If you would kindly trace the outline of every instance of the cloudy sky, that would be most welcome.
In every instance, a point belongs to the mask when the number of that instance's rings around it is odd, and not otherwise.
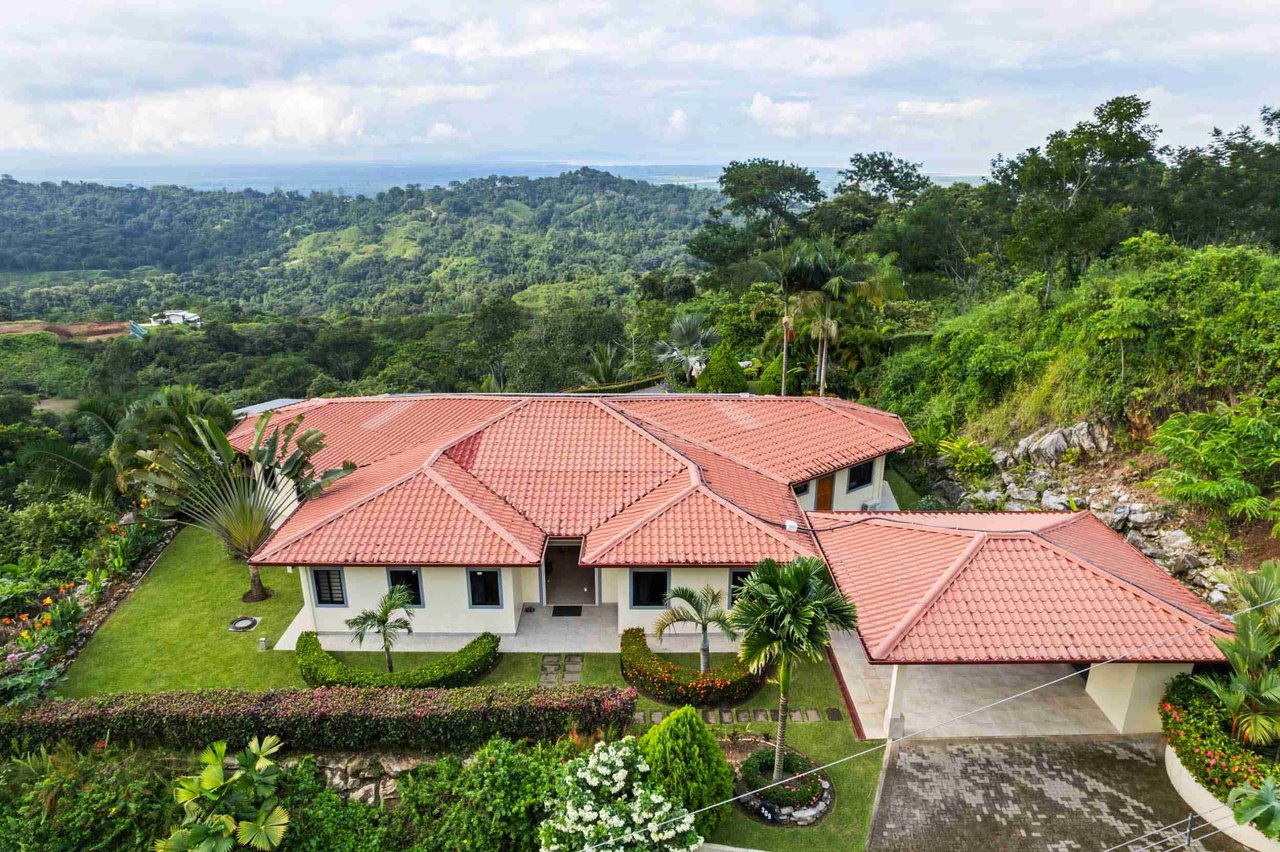
[[[747,156],[783,157],[814,165],[838,165],[856,150],[889,149],[924,163],[930,171],[981,173],[995,152],[1014,152],[1087,115],[1092,106],[1112,95],[1137,92],[1148,98],[1168,144],[1200,143],[1213,125],[1229,127],[1252,121],[1262,103],[1280,104],[1280,0],[1083,0],[897,0],[893,1],[745,0],[502,2],[250,0],[34,0],[10,5],[0,32],[0,162],[123,157],[238,162],[297,160],[435,161],[463,159],[500,151],[606,162],[709,163]]]

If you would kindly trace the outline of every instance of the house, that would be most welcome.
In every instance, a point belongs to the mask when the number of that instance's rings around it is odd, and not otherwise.
[[[154,326],[167,325],[184,325],[199,328],[203,325],[200,315],[184,310],[165,310],[150,317],[150,325]]]
[[[393,582],[409,586],[418,607],[417,630],[444,634],[519,633],[527,606],[605,607],[614,632],[651,625],[669,587],[714,585],[726,591],[764,557],[786,560],[819,554],[802,509],[861,509],[883,503],[885,456],[909,445],[912,439],[897,417],[849,402],[827,399],[688,395],[644,396],[474,395],[316,399],[276,410],[277,423],[301,413],[304,425],[322,430],[327,446],[314,460],[321,470],[350,459],[358,469],[290,516],[251,560],[255,564],[300,567],[309,620],[320,633],[346,634],[344,619],[374,604]],[[248,417],[233,430],[232,442],[247,447],[256,420]]]
[[[828,563],[838,588],[859,606],[859,635],[835,642],[836,657],[868,734],[918,729],[950,701],[1060,675],[1066,685],[1027,719],[1003,720],[1013,732],[1092,733],[1152,730],[1157,693],[1168,677],[1197,663],[1218,661],[1216,613],[1090,513],[900,513],[884,480],[885,458],[913,442],[899,417],[856,403],[827,398],[678,394],[656,396],[459,394],[316,399],[277,408],[277,424],[298,415],[327,436],[315,463],[320,470],[351,460],[358,470],[293,512],[250,560],[255,565],[300,568],[304,605],[280,648],[303,630],[316,630],[328,648],[350,648],[345,619],[372,605],[395,584],[409,588],[417,612],[406,648],[447,650],[483,630],[502,634],[509,650],[616,650],[616,634],[630,627],[650,628],[670,588],[717,586],[731,606],[734,588],[760,560],[818,556]],[[1188,634],[1069,684],[1073,667],[1104,660],[1179,631]],[[257,420],[251,415],[233,429],[232,443],[246,448]]]

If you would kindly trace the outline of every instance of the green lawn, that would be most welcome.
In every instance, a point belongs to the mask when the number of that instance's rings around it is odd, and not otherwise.
[[[886,464],[885,468],[884,477],[900,509],[905,510],[915,510],[918,506],[921,496],[902,474],[890,464]]]
[[[221,687],[264,688],[303,685],[290,652],[258,651],[258,638],[265,637],[270,648],[302,606],[299,577],[280,568],[263,569],[263,581],[277,594],[261,603],[245,604],[239,599],[248,587],[247,569],[229,558],[218,540],[203,531],[185,528],[166,549],[141,586],[119,606],[72,664],[60,693],[71,698],[106,692],[171,690]],[[238,635],[227,630],[229,622],[239,614],[263,618],[256,630]]]
[[[788,728],[787,744],[822,764],[859,752],[871,750],[866,754],[828,770],[836,791],[835,807],[819,825],[802,828],[789,828],[766,825],[750,817],[736,805],[729,806],[731,816],[717,828],[708,841],[759,850],[803,850],[807,852],[859,852],[864,849],[869,831],[875,792],[879,780],[883,751],[876,748],[882,741],[860,741],[855,738],[848,721],[795,724]],[[773,730],[771,725],[754,724],[740,729],[761,733]]]

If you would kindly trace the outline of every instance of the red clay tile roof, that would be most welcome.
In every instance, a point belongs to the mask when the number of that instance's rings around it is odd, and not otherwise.
[[[537,564],[547,537],[583,536],[585,565],[752,565],[766,557],[785,559],[817,552],[789,483],[909,446],[910,437],[898,418],[857,405],[810,398],[755,398],[682,395],[660,400],[623,397],[469,395],[313,399],[275,411],[272,424],[281,426],[301,413],[304,427],[323,430],[327,444],[315,463],[323,469],[351,459],[358,471],[297,510],[251,560],[256,564]],[[230,433],[233,445],[247,449],[256,421],[245,420]],[[802,529],[790,533],[782,527],[790,519]]]
[[[1223,659],[1211,638],[1227,634],[1221,626],[1206,626],[1222,617],[1088,512],[994,513],[893,513],[808,513],[808,518],[840,590],[859,607],[859,631],[871,661],[892,663],[1095,662],[1121,655],[1161,637],[1178,637],[1125,658],[1134,662],[1205,662]]]

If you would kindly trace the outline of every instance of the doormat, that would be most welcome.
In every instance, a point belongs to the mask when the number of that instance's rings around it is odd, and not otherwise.
[[[582,606],[553,606],[552,617],[575,617],[582,615]]]

